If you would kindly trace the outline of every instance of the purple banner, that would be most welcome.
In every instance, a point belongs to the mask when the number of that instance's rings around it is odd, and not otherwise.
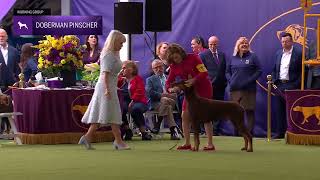
[[[299,1],[273,0],[225,0],[221,1],[207,0],[172,0],[172,31],[157,33],[157,42],[165,41],[170,42],[179,43],[189,52],[191,52],[190,42],[192,37],[199,35],[206,40],[212,35],[218,36],[220,40],[220,45],[219,49],[225,53],[229,60],[232,55],[236,40],[241,36],[249,37],[252,50],[256,53],[261,63],[263,73],[259,80],[257,87],[257,95],[256,122],[254,132],[254,136],[266,136],[267,128],[267,93],[265,89],[266,85],[266,76],[271,73],[275,61],[274,56],[277,49],[281,48],[281,44],[278,37],[279,33],[284,31],[294,33],[294,38],[295,46],[301,48],[303,37],[303,16],[304,12]],[[102,15],[104,19],[104,31],[99,42],[101,47],[113,24],[113,6],[114,0],[96,0],[93,2],[85,0],[72,0],[72,15]],[[132,35],[132,59],[139,62],[139,73],[146,78],[150,73],[151,61],[153,58],[153,33],[147,32],[149,34],[137,35]],[[233,129],[230,122],[223,122],[222,130],[224,134],[233,135]],[[313,6],[309,13],[320,13],[320,0],[313,0]],[[312,24],[308,24],[308,36],[314,34],[317,28],[316,23]],[[273,118],[272,121],[273,126],[276,125],[277,119]],[[272,128],[273,133],[277,133],[275,127]],[[134,0],[134,2],[145,2],[142,0]],[[109,4],[105,6],[101,6],[101,4]],[[272,112],[276,112],[275,108]]]
[[[287,115],[288,131],[292,133],[299,134],[309,134],[316,135],[314,134],[320,135],[320,90],[307,90],[303,91],[297,90],[286,91],[286,97]]]
[[[14,16],[14,23],[13,27],[14,29],[15,35],[70,35],[68,34],[77,35],[92,35],[90,34],[101,35],[102,33],[102,16]]]

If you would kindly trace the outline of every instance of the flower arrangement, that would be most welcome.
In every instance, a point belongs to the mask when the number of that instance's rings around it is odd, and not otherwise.
[[[85,53],[86,45],[80,45],[80,41],[76,36],[72,35],[68,35],[59,37],[48,35],[46,35],[44,40],[40,40],[38,45],[33,46],[39,50],[35,52],[38,57],[38,69],[48,77],[51,76],[56,76],[63,70],[71,71],[83,68],[83,61],[82,63],[83,55],[84,51]]]
[[[84,67],[85,71],[83,71],[83,75],[82,80],[84,80],[92,83],[96,83],[98,80],[100,73],[100,67],[98,63],[93,63],[89,64],[86,64]]]

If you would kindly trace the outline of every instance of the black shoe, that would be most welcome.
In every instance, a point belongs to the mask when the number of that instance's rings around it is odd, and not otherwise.
[[[173,140],[180,140],[180,138],[175,132],[173,135],[172,133],[170,139]]]
[[[158,134],[160,130],[160,128],[163,118],[164,117],[160,116],[159,115],[158,120],[154,125],[154,127],[151,131],[150,129],[151,133],[156,134]]]
[[[156,128],[153,128],[151,131],[150,129],[151,133],[155,134],[159,134],[160,129]]]
[[[127,140],[132,140],[133,134],[133,133],[131,129],[126,129],[125,132],[124,140],[129,141]]]
[[[151,140],[152,138],[152,136],[146,132],[143,132],[142,135],[142,140]]]
[[[170,130],[171,138],[169,139],[174,140],[180,140],[180,138],[178,134],[178,131],[176,126],[172,126],[171,128],[170,126]]]
[[[281,139],[285,138],[285,135],[282,133],[279,134],[271,137],[273,138],[271,139]]]

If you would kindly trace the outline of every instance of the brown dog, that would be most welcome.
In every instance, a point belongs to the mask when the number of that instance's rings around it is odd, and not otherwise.
[[[230,120],[234,126],[244,138],[244,143],[245,141],[244,147],[240,150],[245,150],[248,152],[253,152],[252,139],[251,135],[247,129],[244,123],[244,109],[237,102],[225,101],[213,100],[205,98],[199,97],[194,90],[193,86],[189,87],[186,86],[185,81],[180,82],[172,84],[171,87],[177,87],[181,90],[183,90],[188,104],[188,110],[191,117],[191,123],[193,127],[194,131],[194,150],[198,151],[200,143],[199,136],[200,127],[200,123],[210,122],[213,120],[221,119],[225,118]]]
[[[11,112],[13,112],[13,108],[12,101],[10,97],[10,96],[4,94],[0,94],[0,113]]]

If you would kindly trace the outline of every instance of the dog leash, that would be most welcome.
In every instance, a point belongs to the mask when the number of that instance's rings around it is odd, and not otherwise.
[[[178,132],[176,133],[180,134],[183,139],[184,137],[184,136],[180,128],[181,127],[176,126],[178,127],[176,127]],[[180,140],[176,140],[176,143],[170,148],[168,149],[170,150],[174,149],[178,144]]]
[[[277,94],[284,99],[286,99],[284,93],[279,90],[277,86],[273,84],[272,86],[276,92],[276,94]]]
[[[176,143],[170,148],[168,149],[170,150],[174,149],[178,144],[180,140],[176,140]]]

